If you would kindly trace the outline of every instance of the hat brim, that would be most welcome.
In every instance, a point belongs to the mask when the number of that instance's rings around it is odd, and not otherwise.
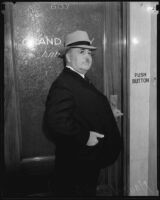
[[[63,48],[59,50],[59,52],[60,56],[64,56],[66,54],[67,50],[71,49],[72,48],[82,48],[86,49],[95,50],[97,49],[97,47],[86,45],[75,45],[73,46],[63,47]]]

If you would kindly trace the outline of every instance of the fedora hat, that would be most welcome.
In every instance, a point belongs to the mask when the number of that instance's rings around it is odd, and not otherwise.
[[[92,45],[93,40],[94,39],[90,40],[87,32],[86,31],[78,30],[76,31],[75,31],[69,34],[65,37],[64,46],[63,48],[59,50],[60,56],[64,56],[67,50],[71,48],[83,48],[87,49],[94,50],[97,48],[93,46]]]

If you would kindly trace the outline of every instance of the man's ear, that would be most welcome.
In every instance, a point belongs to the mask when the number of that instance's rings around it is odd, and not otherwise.
[[[70,53],[68,51],[66,54],[66,61],[69,62],[71,61],[70,57]]]

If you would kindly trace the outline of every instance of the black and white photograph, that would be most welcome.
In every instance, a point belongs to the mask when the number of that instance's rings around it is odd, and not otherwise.
[[[159,1],[130,2],[115,1],[80,2],[55,1],[42,2],[32,2],[4,2],[1,6],[1,12],[3,32],[1,61],[3,59],[1,78],[1,138],[0,181],[1,189],[0,194],[2,198],[35,199],[41,198],[48,199],[104,198],[119,197],[158,197],[160,190],[159,174],[160,148],[159,136],[160,128],[160,99],[158,90],[160,73],[160,30]]]

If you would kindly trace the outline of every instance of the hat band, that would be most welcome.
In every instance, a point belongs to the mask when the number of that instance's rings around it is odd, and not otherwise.
[[[86,41],[77,41],[79,42],[75,42],[68,45],[66,46],[70,46],[81,45],[86,45],[90,46],[90,42]]]

